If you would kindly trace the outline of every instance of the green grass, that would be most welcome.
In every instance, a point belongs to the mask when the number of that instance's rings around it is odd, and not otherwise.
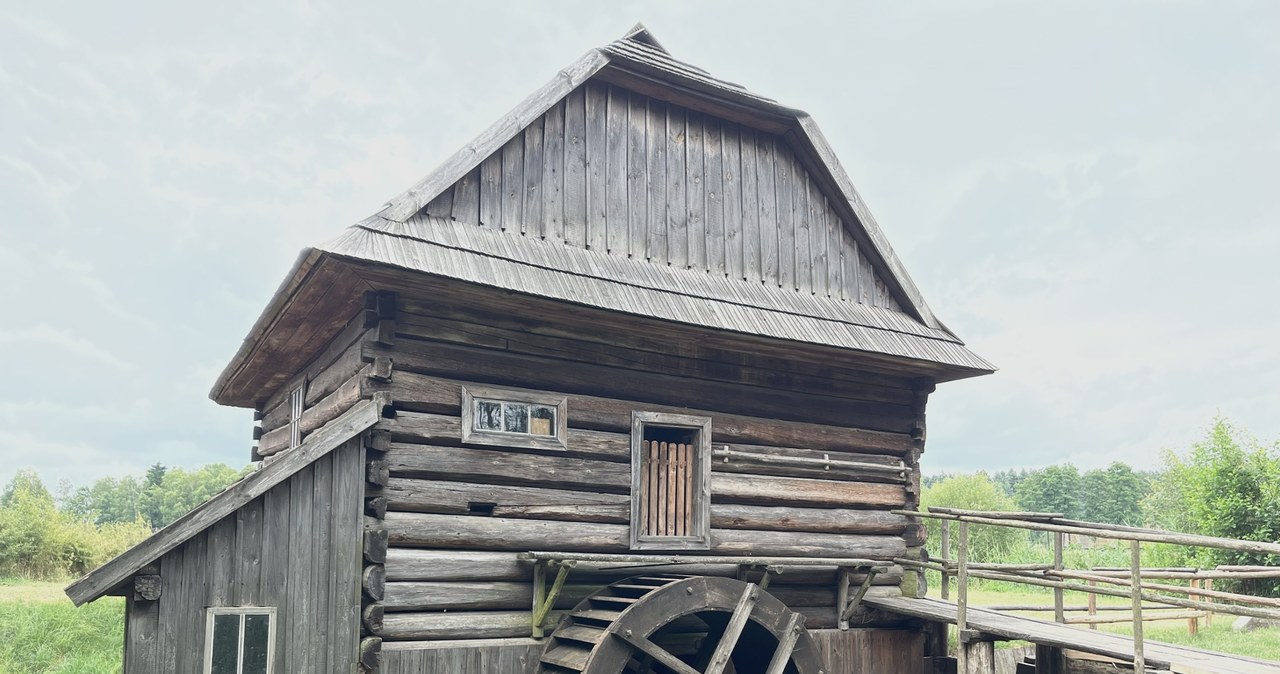
[[[40,582],[0,579],[0,672],[7,674],[107,674],[121,671],[123,634],[123,600],[116,598],[104,598],[80,608],[74,607],[62,592],[63,582]]]

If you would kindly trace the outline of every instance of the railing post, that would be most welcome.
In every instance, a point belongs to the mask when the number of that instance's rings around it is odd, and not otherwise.
[[[1054,569],[1058,571],[1062,571],[1064,567],[1064,533],[1060,532],[1055,532],[1053,541]],[[1064,606],[1064,590],[1059,587],[1054,589],[1054,608],[1055,622],[1060,623],[1065,623]]]
[[[962,520],[959,524],[959,540],[957,552],[957,602],[958,672],[968,672],[968,650],[965,642],[967,638],[968,564],[968,535],[969,523]]]
[[[943,600],[949,600],[950,596],[950,576],[947,563],[950,553],[950,531],[949,520],[940,520],[940,557],[942,561],[943,570],[941,573],[940,593]]]
[[[1134,659],[1134,671],[1138,674],[1145,672],[1141,585],[1141,572],[1140,541],[1131,540],[1131,585]]]
[[[1097,613],[1097,595],[1091,592],[1087,595],[1087,601],[1088,615],[1092,618],[1096,617]],[[1096,622],[1090,622],[1089,629],[1093,630],[1097,630],[1098,626]],[[1086,582],[1089,587],[1097,587],[1097,582],[1091,580]]]
[[[1188,619],[1188,631],[1189,635],[1194,635],[1198,633],[1199,621],[1199,612]],[[1200,579],[1189,579],[1189,587],[1192,588],[1197,589],[1201,587]],[[1204,598],[1196,595],[1188,595],[1193,598],[1203,599]]]
[[[1206,612],[1205,623],[1207,627],[1212,627],[1214,613],[1211,610]],[[1206,578],[1203,582],[1203,588],[1207,590],[1213,590],[1213,578]],[[1209,603],[1214,603],[1214,597],[1202,597],[1203,600]]]

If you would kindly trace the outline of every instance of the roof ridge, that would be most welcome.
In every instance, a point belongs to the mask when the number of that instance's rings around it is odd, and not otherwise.
[[[656,49],[670,56],[671,52],[663,45],[643,23],[638,21],[634,26],[625,33],[621,39],[647,45]]]

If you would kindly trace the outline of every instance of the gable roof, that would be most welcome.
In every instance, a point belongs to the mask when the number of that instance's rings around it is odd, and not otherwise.
[[[389,404],[386,393],[377,393],[373,399],[361,402],[311,435],[298,447],[288,450],[181,517],[68,586],[64,592],[78,606],[108,594],[168,552],[176,548],[317,460],[374,425],[381,417],[381,409]]]
[[[701,327],[862,352],[904,370],[941,381],[991,373],[995,367],[971,351],[935,317],[811,117],[676,59],[640,24],[620,40],[586,53],[412,187],[392,199],[377,213],[315,248],[307,249],[210,393],[222,404],[251,406],[293,372],[276,372],[305,357],[324,335],[304,337],[298,326],[324,318],[316,307],[338,294],[310,288],[324,281],[341,290],[376,285],[358,267],[381,265]],[[671,255],[654,254],[651,243],[614,245],[606,222],[636,220],[640,214],[626,210],[642,189],[661,180],[652,168],[654,139],[670,144],[666,176],[684,201],[657,202],[649,192],[649,234],[656,212],[664,218],[658,241]],[[757,181],[777,180],[761,190],[756,214],[715,192],[717,180],[726,188],[733,176],[717,162],[745,158],[749,149],[756,154]],[[695,247],[728,249],[732,218],[759,228],[756,277],[744,271],[749,236],[740,232],[738,269],[727,254],[693,260]],[[743,159],[738,187],[745,196],[750,173]],[[520,208],[536,190],[543,190],[535,209]],[[553,149],[564,156],[559,166],[550,165]],[[723,200],[702,214],[692,207]],[[688,170],[684,160],[705,168],[703,174]],[[775,229],[765,236],[766,213]],[[521,164],[543,169],[521,173]],[[801,263],[814,266],[800,278]],[[659,111],[663,127],[651,128]],[[615,106],[628,115],[609,116]]]

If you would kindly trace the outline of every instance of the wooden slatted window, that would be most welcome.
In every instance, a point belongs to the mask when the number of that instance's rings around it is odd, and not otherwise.
[[[709,542],[710,419],[703,417],[637,412],[633,414],[632,437],[633,476],[632,483],[631,548],[636,549],[707,549]]]
[[[290,448],[300,446],[302,440],[302,436],[300,426],[300,421],[304,410],[305,400],[304,396],[305,384],[299,386],[290,393],[290,420],[289,424],[290,432]]]

